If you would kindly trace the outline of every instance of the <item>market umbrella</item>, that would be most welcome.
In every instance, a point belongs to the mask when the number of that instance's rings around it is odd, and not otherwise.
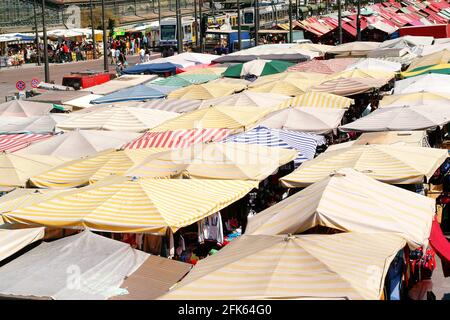
[[[159,148],[165,148],[169,149],[180,148],[185,148],[197,143],[220,141],[230,135],[233,131],[232,129],[218,128],[195,128],[193,129],[182,129],[160,132],[146,132],[140,137],[126,144],[123,148],[128,149]]]
[[[130,168],[144,160],[150,154],[163,151],[165,149],[150,148],[145,149],[133,150],[118,150],[110,149],[82,158],[66,162],[39,174],[33,175],[29,180],[29,185],[40,188],[70,188],[84,186],[98,181],[112,175],[122,175]]]
[[[399,145],[421,147],[430,147],[428,140],[427,132],[424,130],[420,131],[394,131],[372,132],[363,133],[358,139],[342,143],[331,145],[327,148],[325,152],[327,152],[358,145],[380,144],[391,145]]]
[[[358,41],[350,42],[338,45],[331,49],[327,51],[327,53],[336,54],[342,56],[365,56],[372,51],[380,46],[380,42]]]
[[[224,84],[228,84],[243,87],[245,88],[253,82],[250,81],[245,79],[231,78],[222,78],[224,77],[214,80],[210,81],[209,84],[213,84],[217,83]]]
[[[422,130],[444,125],[450,122],[450,109],[448,105],[416,105],[414,106],[393,107],[383,108],[379,108],[368,115],[340,127],[340,131],[358,131],[362,132],[385,131]]]
[[[297,156],[294,160],[294,165],[297,166],[307,160],[313,159],[316,153],[316,149],[318,145],[322,145],[326,143],[325,137],[314,134],[281,129],[273,129],[261,126],[259,126],[246,132],[230,136],[223,140],[224,143],[234,142],[238,143],[263,145],[269,147],[276,147],[288,149],[292,149],[297,151]]]
[[[177,113],[164,111],[132,107],[111,107],[79,115],[75,115],[67,120],[58,124],[58,128],[65,130],[85,129],[94,130],[125,131],[136,132],[141,132],[157,126],[165,121],[180,116]]]
[[[346,109],[330,109],[306,107],[301,107],[299,108],[287,108],[273,112],[260,122],[260,125],[270,128],[293,130],[302,132],[327,133],[337,128],[340,124]]]
[[[192,84],[199,84],[206,83],[212,80],[218,79],[219,77],[218,75],[210,74],[189,74],[187,75],[183,73],[181,74],[165,78],[157,78],[150,83],[165,86],[179,87],[183,87],[188,86]]]
[[[384,280],[390,265],[396,255],[404,246],[405,242],[400,236],[390,233],[367,234],[357,233],[345,233],[332,235],[277,236],[263,235],[244,235],[233,241],[217,253],[198,262],[189,274],[166,294],[158,299],[218,299],[222,300],[235,299],[365,299],[371,300],[380,299],[383,292]],[[368,272],[368,265],[377,272]]]
[[[19,155],[11,153],[0,153],[0,187],[24,187],[28,179],[32,176],[43,172],[62,163],[68,159],[66,159],[59,157],[39,155]]]
[[[55,127],[58,123],[68,119],[70,117],[65,114],[51,114],[47,115],[39,116],[27,117],[29,118],[21,117],[0,117],[0,133],[5,134],[33,133],[36,134],[53,133],[60,130],[55,129]]]
[[[136,86],[118,91],[104,96],[91,101],[91,103],[96,104],[101,104],[118,102],[123,101],[141,101],[154,99],[158,99],[166,97],[169,93],[177,89],[177,87],[170,86],[166,86],[154,84],[141,84]]]
[[[213,67],[197,68],[195,68],[195,66],[191,68],[187,68],[187,70],[181,74],[186,75],[197,75],[195,74],[202,75],[215,75],[220,76],[226,69],[226,67],[219,67],[215,66]]]
[[[158,178],[162,177],[183,176],[191,178],[218,179],[249,180],[263,180],[277,171],[279,167],[295,159],[297,155],[296,151],[275,147],[267,147],[259,145],[251,145],[236,143],[210,143],[206,144],[197,144],[188,148],[176,149],[150,155],[144,160],[128,170],[126,176],[149,177]]]
[[[336,72],[342,71],[349,65],[358,61],[360,59],[352,58],[338,58],[340,59],[320,60],[313,60],[305,62],[300,63],[288,68],[288,71],[306,72],[328,74],[332,74]]]
[[[318,44],[308,43],[300,43],[302,44],[297,44],[295,47],[300,49],[316,52],[321,56],[325,55],[326,52],[331,49],[335,47],[331,45]]]
[[[415,59],[414,59],[410,65],[407,70],[408,72],[418,68],[421,67],[431,66],[439,64],[448,64],[450,61],[450,50],[446,49],[427,55],[422,56]]]
[[[400,63],[396,62],[392,62],[384,60],[372,58],[365,58],[347,66],[346,70],[358,69],[369,70],[377,70],[391,72],[398,72],[401,70],[402,66]]]
[[[419,67],[410,71],[404,72],[400,74],[405,78],[413,77],[416,76],[424,74],[444,74],[449,75],[450,73],[450,64],[446,63],[447,64],[440,64],[432,66]]]
[[[386,83],[395,77],[395,72],[373,69],[375,70],[369,69],[354,68],[352,69],[346,70],[338,72],[327,77],[327,79],[333,80],[331,79],[348,78],[368,78],[382,81],[383,79]]]
[[[47,139],[53,136],[53,134],[30,134],[24,133],[22,134],[0,134],[0,152],[15,152],[19,150],[27,147],[34,143]]]
[[[170,112],[183,113],[189,112],[197,109],[201,104],[202,100],[193,100],[171,99],[157,99],[152,101],[141,102],[134,104],[127,104],[130,106],[142,108],[146,108],[150,109],[166,111]]]
[[[164,235],[169,228],[174,232],[181,228],[192,224],[212,214],[217,212],[243,197],[254,188],[258,187],[258,182],[253,181],[196,179],[134,179],[118,176],[112,176],[96,183],[85,187],[67,190],[42,201],[34,200],[33,204],[21,206],[12,211],[2,213],[4,220],[8,223],[23,223],[62,228],[67,227],[79,227],[108,232],[145,232],[156,233]],[[0,197],[0,213],[2,211]]]
[[[337,170],[344,168],[352,168],[380,181],[393,184],[411,184],[422,183],[430,178],[448,156],[447,150],[430,148],[389,145],[358,145],[323,153],[314,159],[303,163],[300,167],[290,174],[280,179],[286,187],[304,187],[320,180]]]
[[[319,84],[310,87],[310,91],[321,92],[325,92],[337,95],[346,96],[370,92],[383,86],[386,84],[386,80],[381,80],[369,78],[336,78],[338,79],[327,80]]]
[[[246,91],[228,96],[205,100],[202,103],[200,107],[201,108],[212,106],[236,106],[243,107],[247,106],[252,107],[258,107],[279,108],[280,104],[290,98],[289,97],[281,94],[265,93]]]
[[[234,65],[227,68],[223,75],[224,77],[228,77],[239,78],[248,75],[262,76],[280,73],[285,71],[289,67],[293,65],[292,63],[284,61],[270,60],[257,59],[252,61],[251,61]]]
[[[285,234],[299,234],[318,226],[326,227],[346,232],[372,233],[385,232],[400,234],[413,249],[427,244],[435,211],[435,200],[376,180],[350,168],[344,168],[337,171],[265,210],[249,218],[245,233],[270,235]]]
[[[398,48],[402,49],[407,48],[411,49],[415,47],[427,45],[429,45],[434,42],[432,41],[435,39],[431,36],[415,36],[408,35],[401,37],[384,41],[380,44],[380,48]]]
[[[386,95],[381,99],[379,103],[379,107],[386,107],[403,106],[407,105],[411,106],[422,105],[434,105],[438,104],[445,105],[450,105],[450,94],[429,92],[418,92],[414,93],[408,93],[402,94]]]
[[[211,83],[207,83],[205,84],[191,85],[171,92],[168,96],[168,98],[188,99],[203,100],[215,98],[230,95],[237,92],[244,90],[245,86],[241,84],[233,84]]]
[[[44,237],[45,232],[45,228],[40,227],[36,228],[12,229],[0,229],[0,262],[11,256],[15,254],[28,245],[40,240]]]
[[[15,153],[24,155],[29,154],[44,155],[60,157],[67,159],[76,159],[94,154],[98,152],[112,148],[119,148],[126,143],[131,141],[139,136],[139,134],[134,132],[114,131],[88,130],[75,130],[56,135],[51,138],[32,145]]]
[[[0,116],[2,117],[6,116],[11,117],[27,117],[40,116],[48,114],[53,108],[52,104],[33,102],[28,101],[24,100],[13,100],[0,104]]]
[[[275,74],[261,77],[256,80],[250,84],[249,83],[249,88],[252,88],[260,86],[264,84],[284,81],[290,83],[295,83],[296,81],[305,82],[318,82],[322,81],[326,79],[326,75],[320,73],[310,72],[285,72],[283,73]]]
[[[256,84],[249,87],[248,91],[252,92],[278,94],[286,95],[291,96],[295,96],[300,95],[306,92],[312,86],[318,81],[314,82],[310,80],[288,79],[276,81],[269,81],[265,83],[261,84]]]
[[[245,129],[259,121],[259,120],[272,111],[272,108],[256,107],[246,107],[212,106],[183,114],[178,117],[168,121],[159,126],[152,129],[151,132],[161,132],[182,129],[211,128],[236,129]]]
[[[440,74],[423,74],[418,76],[417,76],[398,81],[396,81],[394,89],[394,94],[402,94],[411,93],[426,92],[441,93],[450,94],[450,75]]]
[[[354,104],[354,100],[344,97],[336,95],[323,92],[307,92],[305,93],[291,98],[281,103],[281,107],[307,107],[326,108],[349,109],[350,105]]]

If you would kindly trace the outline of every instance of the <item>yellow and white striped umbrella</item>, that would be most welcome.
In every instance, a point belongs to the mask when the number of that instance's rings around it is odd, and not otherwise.
[[[143,161],[127,171],[126,176],[149,177],[168,177],[181,174],[191,178],[226,179],[249,180],[263,180],[277,171],[279,167],[293,160],[298,156],[295,150],[257,145],[237,143],[209,143],[207,144],[197,144],[189,148],[177,149],[155,154],[149,156]]]
[[[377,80],[382,80],[387,82],[395,77],[395,72],[387,71],[376,70],[366,69],[355,68],[355,69],[341,71],[327,76],[327,80],[332,80],[340,78],[371,78]]]
[[[341,169],[295,194],[257,214],[249,219],[246,229],[246,234],[258,234],[273,235],[290,233],[295,234],[302,233],[316,226],[323,226],[347,232],[357,232],[366,233],[389,232],[400,234],[412,248],[426,245],[431,231],[432,222],[435,211],[435,200],[406,190],[380,182],[352,169]]]
[[[250,87],[248,90],[252,92],[269,93],[281,94],[291,96],[295,96],[303,94],[312,86],[318,82],[312,82],[308,80],[293,80],[291,79],[289,80],[271,81],[254,87]]]
[[[380,299],[383,291],[384,281],[390,264],[399,250],[404,247],[405,241],[399,236],[389,233],[364,234],[358,233],[344,233],[332,235],[312,235],[296,236],[244,235],[232,242],[217,253],[198,262],[189,274],[166,294],[158,299],[200,299],[205,300],[224,299],[364,299],[371,300]]]
[[[118,131],[142,132],[180,115],[177,113],[145,108],[114,106],[113,107],[101,108],[91,112],[72,116],[67,120],[58,124],[58,128],[63,130],[88,129]]]
[[[76,189],[72,189],[56,194],[52,197],[28,206],[22,206],[12,211],[2,213],[4,220],[9,223],[16,223],[35,224],[44,226],[61,228],[70,227],[80,227],[109,232],[146,232],[164,234],[169,227],[173,232],[182,227],[190,225],[218,211],[236,201],[258,186],[258,182],[252,181],[223,180],[177,179],[131,179],[119,176],[114,176],[102,180],[92,185]],[[0,197],[0,212],[4,212],[2,208]]]
[[[130,168],[144,160],[150,154],[163,151],[166,149],[152,148],[146,149],[129,149],[116,151],[112,149],[104,151],[88,157],[67,162],[50,170],[30,178],[29,183],[32,186],[42,188],[70,188],[84,186],[112,175],[121,175]]]
[[[307,107],[328,108],[347,109],[350,105],[354,104],[354,100],[349,98],[323,92],[306,92],[306,93],[293,97],[288,100],[281,103],[279,106],[283,108],[288,107]]]
[[[379,107],[393,107],[397,106],[399,107],[409,105],[407,106],[430,105],[435,105],[437,104],[450,106],[450,94],[433,92],[415,92],[417,93],[412,93],[389,95],[384,96],[381,101],[380,99]]]
[[[42,173],[68,160],[63,158],[53,156],[41,155],[21,155],[6,153],[0,153],[0,186],[5,187],[24,187],[28,179],[33,175]]]
[[[273,110],[272,108],[254,107],[246,107],[238,106],[234,107],[224,106],[215,106],[196,110],[184,114],[174,119],[168,121],[157,127],[149,131],[154,132],[160,132],[171,131],[181,129],[210,128],[239,129],[244,129],[254,124]]]
[[[243,90],[247,87],[240,83],[236,84],[215,82],[213,83],[199,84],[195,84],[175,90],[169,93],[168,98],[172,98],[194,100],[203,100],[226,96]]]
[[[362,146],[353,146],[323,153],[314,159],[305,162],[297,169],[290,174],[280,179],[283,185],[287,187],[303,187],[319,181],[335,171],[344,168],[352,168],[380,181],[393,184],[406,184],[423,183],[424,179],[429,179],[448,156],[447,150],[430,148],[389,145],[364,145]]]

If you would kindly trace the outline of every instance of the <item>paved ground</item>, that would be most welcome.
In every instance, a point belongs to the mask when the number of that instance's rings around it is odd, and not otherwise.
[[[27,86],[26,90],[31,89],[31,80],[35,77],[42,81],[44,80],[44,69],[43,65],[40,67],[33,64],[29,64],[17,68],[13,67],[5,68],[0,68],[0,102],[4,101],[6,96],[14,94],[17,90],[15,87],[16,82],[20,80],[25,81]],[[71,73],[72,72],[90,70],[103,70],[103,59],[101,59],[77,62],[60,64],[50,64],[50,78],[57,84],[61,84],[63,76]],[[126,57],[130,66],[135,64],[138,60],[138,55]],[[154,53],[151,58],[156,58],[161,55],[158,53]],[[115,67],[110,64],[110,71],[115,72]]]

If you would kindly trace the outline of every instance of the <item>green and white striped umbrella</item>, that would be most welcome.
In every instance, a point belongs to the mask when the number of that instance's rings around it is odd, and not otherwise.
[[[167,86],[184,87],[188,86],[192,84],[199,84],[206,83],[216,79],[220,77],[213,74],[190,74],[186,75],[181,74],[165,78],[158,78],[151,83],[155,84]]]
[[[234,65],[227,68],[223,75],[226,77],[230,77],[239,78],[243,76],[250,75],[261,76],[274,74],[283,72],[289,67],[293,65],[292,63],[284,61],[274,60],[269,60],[258,59],[244,63]]]

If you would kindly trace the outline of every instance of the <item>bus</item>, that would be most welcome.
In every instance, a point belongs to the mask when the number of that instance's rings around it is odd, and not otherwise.
[[[159,37],[159,47],[177,47],[177,27],[176,18],[171,17],[169,18],[165,18],[161,20],[161,23]],[[194,18],[182,17],[182,31],[183,45],[192,45],[195,41],[195,22]]]

